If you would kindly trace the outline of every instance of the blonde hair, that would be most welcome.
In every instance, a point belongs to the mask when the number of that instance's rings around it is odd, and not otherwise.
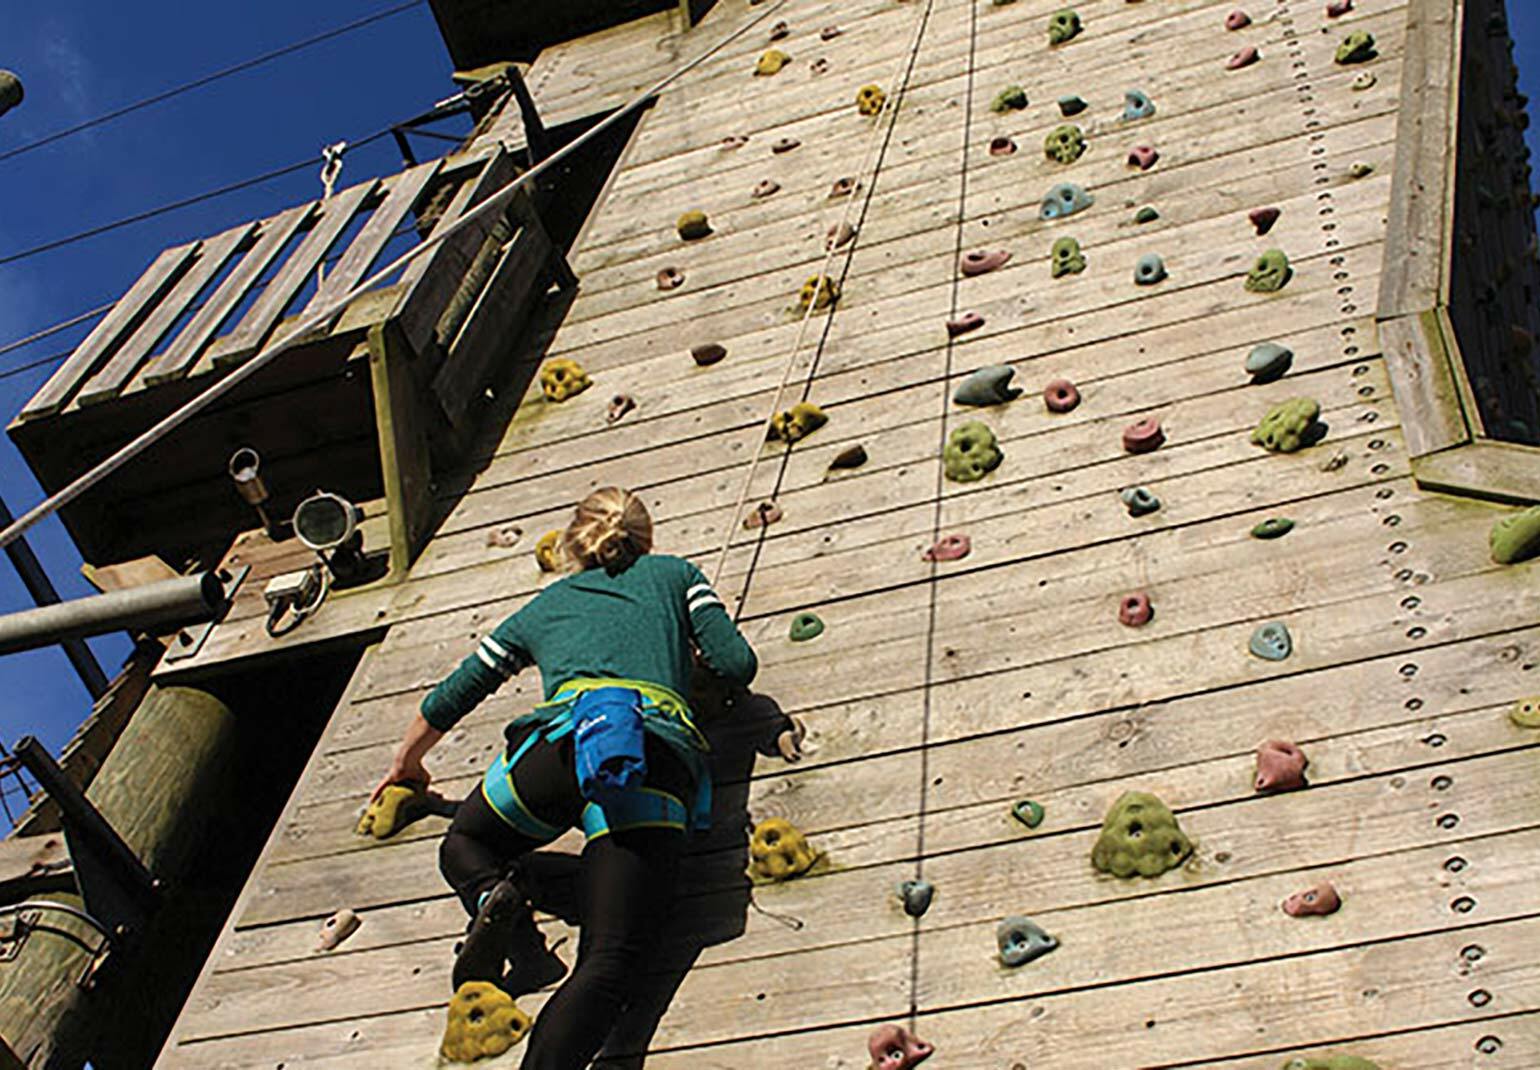
[[[653,540],[652,521],[643,501],[630,491],[616,487],[603,487],[591,493],[579,503],[573,519],[563,533],[561,543],[569,559],[582,569],[600,568],[623,569],[638,557],[650,552]]]

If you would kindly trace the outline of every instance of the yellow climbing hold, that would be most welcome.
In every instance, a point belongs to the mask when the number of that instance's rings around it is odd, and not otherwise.
[[[856,97],[856,105],[860,114],[870,116],[878,115],[883,108],[887,97],[884,92],[878,85],[870,84],[859,88]]]
[[[545,399],[550,402],[561,402],[585,390],[591,385],[591,381],[584,369],[574,360],[563,358],[554,358],[545,364],[540,373],[540,382]]]
[[[806,281],[800,291],[798,301],[799,307],[805,310],[811,305],[816,311],[832,306],[838,299],[840,295],[838,284],[827,276],[815,275]]]
[[[1540,696],[1519,699],[1510,710],[1510,718],[1515,725],[1527,728],[1540,728]]]
[[[754,74],[758,76],[768,76],[776,74],[793,58],[789,55],[777,49],[770,49],[763,54],[757,62]]]
[[[554,572],[559,570],[562,564],[561,531],[557,530],[552,530],[545,533],[537,542],[534,553],[538,565],[542,572]]]
[[[447,1060],[466,1063],[503,1054],[523,1039],[531,1027],[531,1018],[517,1006],[512,998],[490,982],[468,981],[462,984],[451,999],[440,1053]]]
[[[806,872],[813,866],[818,857],[800,831],[784,818],[768,818],[754,826],[750,847],[751,860],[749,870],[751,876],[772,881],[782,881]]]
[[[359,820],[355,830],[358,835],[371,837],[382,841],[428,813],[428,795],[426,789],[416,784],[394,784],[385,788],[378,798],[370,803]]]
[[[680,238],[687,241],[701,239],[711,234],[712,230],[705,212],[698,210],[690,210],[681,214],[676,221],[676,227]]]
[[[827,417],[820,407],[810,402],[798,402],[790,409],[773,415],[768,436],[771,441],[784,441],[788,443],[795,443],[823,426],[827,423]]]

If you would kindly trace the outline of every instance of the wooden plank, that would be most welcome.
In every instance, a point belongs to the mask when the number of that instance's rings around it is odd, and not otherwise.
[[[305,238],[232,331],[221,340],[213,354],[213,363],[216,368],[229,367],[244,360],[259,350],[288,305],[310,277],[362,204],[375,190],[379,183],[372,179],[336,194],[331,200],[316,203],[318,216]]]
[[[143,323],[121,346],[105,366],[83,385],[77,397],[77,403],[83,407],[113,399],[140,369],[141,365],[209,282],[221,271],[228,260],[255,230],[255,223],[243,223],[201,243],[196,260]]]
[[[300,315],[310,315],[348,291],[364,278],[398,227],[415,206],[423,191],[439,170],[442,161],[432,160],[401,173],[386,181],[384,199],[371,215],[368,221],[329,272]]]
[[[1419,484],[1423,489],[1527,505],[1540,503],[1540,448],[1482,438],[1478,438],[1470,444],[1416,459],[1413,470]]]
[[[386,320],[369,331],[368,349],[376,427],[379,439],[381,478],[384,485],[389,526],[389,582],[398,582],[406,575],[427,534],[433,503],[424,406],[410,364],[415,357],[395,320]]]
[[[308,203],[294,207],[260,223],[256,242],[165,351],[145,372],[144,382],[153,385],[185,376],[202,355],[206,345],[301,226],[307,222],[315,211],[315,203]]]
[[[1414,460],[1470,441],[1471,436],[1450,365],[1450,355],[1436,316],[1431,311],[1400,316],[1380,321],[1379,328],[1387,370],[1406,434],[1408,452]]]
[[[127,292],[23,408],[18,419],[23,421],[56,414],[65,407],[80,384],[95,371],[98,364],[123,335],[134,328],[174,283],[200,244],[195,242],[163,250]]]

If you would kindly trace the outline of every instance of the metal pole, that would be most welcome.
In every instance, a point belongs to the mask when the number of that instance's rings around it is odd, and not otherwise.
[[[118,631],[162,631],[217,619],[228,606],[227,594],[219,572],[211,571],[51,605],[0,617],[0,655],[46,646],[66,640]]]
[[[5,546],[5,551],[36,605],[40,607],[59,604],[61,599],[25,538],[20,538]],[[60,645],[80,679],[94,700],[101,698],[109,686],[108,678],[83,638],[67,638]],[[4,501],[0,498],[0,528],[7,526],[14,520]]]

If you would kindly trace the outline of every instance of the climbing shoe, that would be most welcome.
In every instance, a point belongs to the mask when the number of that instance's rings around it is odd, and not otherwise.
[[[531,911],[526,908],[515,918],[504,950],[509,967],[500,985],[503,990],[515,998],[559,982],[567,974],[567,965],[546,944],[544,937],[535,923]]]
[[[505,879],[498,882],[485,896],[457,954],[452,975],[452,985],[457,992],[466,982],[481,981],[496,984],[502,981],[505,955],[515,927],[521,917],[528,918],[529,909],[522,895],[512,881]]]

